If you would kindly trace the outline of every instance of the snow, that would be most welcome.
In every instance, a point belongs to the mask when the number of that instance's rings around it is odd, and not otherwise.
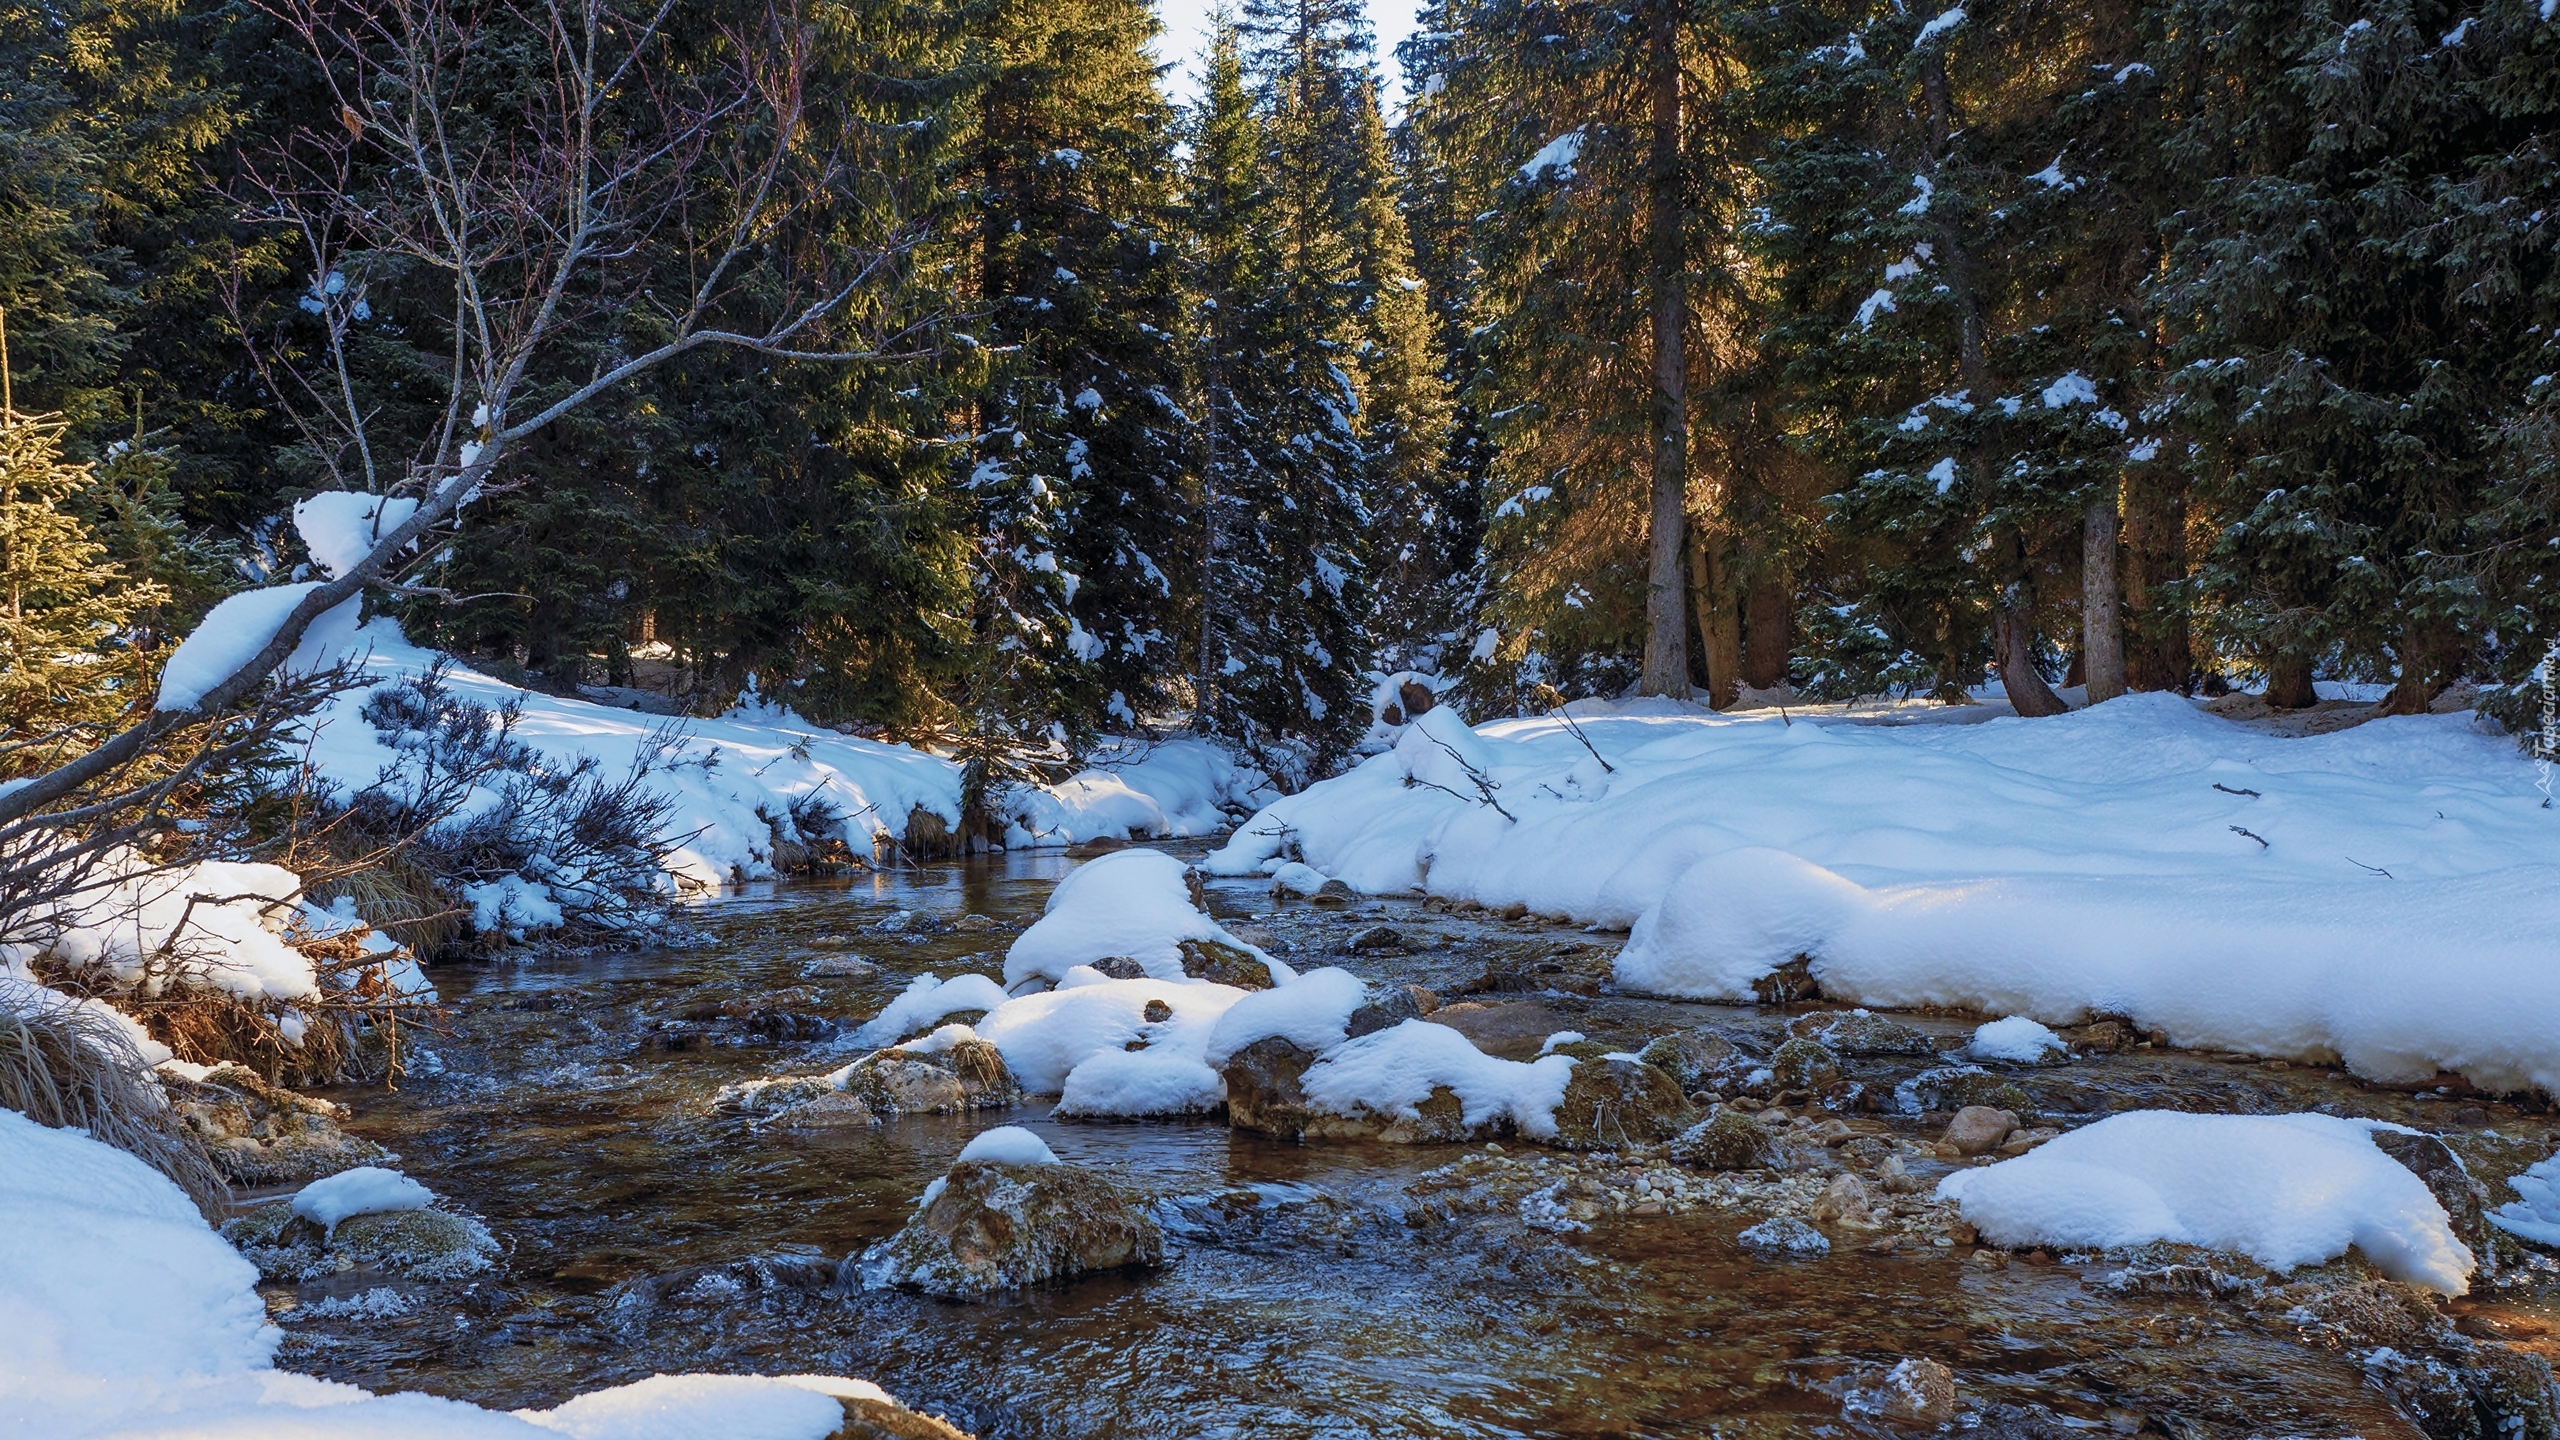
[[[2385,1124],[2313,1114],[2238,1116],[2139,1111],[2116,1115],[2055,1139],[2017,1159],[1947,1176],[1937,1194],[1960,1204],[1965,1219],[1996,1244],[2107,1248],[2164,1240],[2235,1252],[2280,1271],[2332,1259],[2354,1246],[2387,1277],[2457,1297],[2466,1292],[2475,1257],[2454,1236],[2440,1204],[2416,1175],[2384,1154],[2370,1136]]]
[[[1916,193],[1913,198],[1897,209],[1897,214],[1915,217],[1926,215],[1934,195],[1934,183],[1928,176],[1914,173],[1910,179]],[[1930,27],[1924,27],[1923,40],[1929,30],[1935,29],[1947,16],[1941,16],[1939,21],[1933,21]],[[1947,12],[1960,21],[1963,13],[1958,10]]]
[[[1229,752],[1205,740],[1188,737],[1154,742],[1114,739],[1097,747],[1089,767],[1054,787],[1018,787],[1002,797],[1010,825],[1004,842],[1010,849],[1069,845],[1100,838],[1194,838],[1224,830],[1229,808],[1246,809],[1277,797],[1265,776],[1237,764]]]
[[[2024,1016],[2011,1016],[1977,1027],[1967,1052],[1976,1058],[2022,1063],[2038,1063],[2050,1058],[2057,1052],[2068,1053],[2068,1047],[2061,1037],[2044,1025]]]
[[[41,1014],[65,1009],[76,1010],[101,1021],[122,1035],[146,1065],[159,1066],[173,1063],[171,1050],[150,1036],[137,1021],[106,1002],[92,998],[77,997],[49,988],[19,974],[0,973],[0,1011],[25,1016]]]
[[[192,710],[208,692],[235,673],[272,640],[304,596],[318,588],[321,582],[304,582],[247,590],[222,600],[181,643],[165,664],[154,708],[162,712]]]
[[[1337,967],[1327,967],[1301,974],[1296,983],[1246,995],[1223,1012],[1208,1038],[1203,1059],[1211,1066],[1223,1066],[1233,1054],[1265,1038],[1281,1037],[1317,1055],[1343,1042],[1351,1015],[1365,1000],[1365,985],[1356,977]]]
[[[1299,862],[1284,862],[1271,872],[1275,890],[1281,893],[1309,897],[1317,895],[1332,878],[1313,867]]]
[[[1532,1139],[1555,1135],[1554,1111],[1562,1101],[1575,1059],[1551,1054],[1532,1062],[1510,1061],[1484,1054],[1454,1028],[1414,1018],[1390,1028],[1351,1039],[1322,1056],[1301,1078],[1301,1089],[1312,1106],[1349,1116],[1365,1109],[1402,1118],[1419,1118],[1419,1105],[1444,1085],[1459,1098],[1463,1121],[1471,1128],[1506,1119]]]
[[[2519,1237],[2544,1245],[2560,1247],[2560,1156],[2554,1156],[2509,1179],[2508,1184],[2520,1198],[2489,1213],[2489,1220]]]
[[[1001,1126],[980,1133],[971,1139],[958,1156],[959,1163],[973,1161],[1012,1165],[1042,1165],[1058,1163],[1058,1158],[1046,1143],[1030,1130],[1014,1126]]]
[[[1966,20],[1966,11],[1959,6],[1945,10],[1925,24],[1915,36],[1914,49],[1925,46],[1930,40],[1961,25]]]
[[[8,1360],[0,1366],[0,1409],[15,1434],[69,1440],[108,1436],[183,1435],[192,1440],[554,1440],[561,1434],[600,1440],[821,1440],[844,1423],[838,1395],[885,1396],[861,1382],[822,1377],[664,1376],[578,1397],[555,1409],[504,1414],[420,1394],[385,1395],[271,1368],[281,1333],[267,1321],[254,1267],[215,1234],[175,1185],[140,1162],[74,1131],[47,1129],[10,1110],[0,1114],[0,1296],[0,1332],[9,1335]]]
[[[1551,169],[1560,172],[1560,178],[1570,178],[1581,151],[1584,139],[1583,131],[1577,129],[1557,136],[1549,141],[1519,169],[1518,173],[1522,178],[1535,180]]]
[[[933,1027],[949,1015],[970,1010],[992,1011],[1006,1002],[1005,988],[989,977],[973,973],[957,975],[945,981],[929,973],[919,976],[898,996],[853,1034],[853,1043],[870,1049],[891,1044],[907,1036]]]
[[[1876,316],[1881,313],[1895,313],[1897,306],[1893,292],[1888,288],[1879,288],[1862,301],[1857,312],[1857,322],[1861,330],[1870,328]]]
[[[1616,771],[1596,796],[1574,779],[1591,758],[1560,718],[1502,720],[1473,732],[1509,820],[1474,797],[1406,786],[1403,754],[1383,755],[1266,808],[1202,865],[1215,874],[1265,874],[1285,852],[1367,894],[1415,892],[1634,931],[1616,967],[1622,987],[1690,998],[1747,998],[1752,981],[1803,954],[1831,999],[1880,1007],[1947,1006],[2061,1026],[2112,1012],[2185,1045],[2332,1063],[2396,1084],[2456,1070],[2487,1089],[2560,1088],[2560,974],[2547,964],[2549,934],[2560,933],[2560,844],[2525,755],[2461,715],[2388,718],[2324,735],[2282,738],[2217,717],[2174,695],[2134,694],[2059,717],[2020,721],[1999,705],[1808,707],[1718,714],[1675,702],[1576,702],[1567,710]],[[2237,824],[2271,840],[2265,848],[2230,831]]]
[[[45,953],[65,968],[101,967],[120,985],[154,995],[176,980],[252,999],[296,1000],[317,996],[318,986],[309,959],[281,938],[288,922],[299,913],[309,920],[329,914],[296,904],[302,881],[293,872],[269,864],[211,861],[158,870],[129,855],[117,855],[108,862],[115,874],[50,917],[55,933]],[[323,918],[313,927],[324,934],[333,925]]]
[[[1184,862],[1156,850],[1133,849],[1106,855],[1080,866],[1052,891],[1042,917],[1010,946],[1003,975],[1008,990],[1033,977],[1059,981],[1070,967],[1112,957],[1132,958],[1151,976],[1167,979],[1183,978],[1180,941],[1213,940],[1251,952],[1271,967],[1275,978],[1291,973],[1283,963],[1238,939],[1191,903]]]
[[[415,513],[419,502],[414,498],[387,498],[356,492],[322,492],[294,504],[293,520],[314,561],[331,580],[344,576],[374,548],[380,534],[400,527]]]
[[[1095,1057],[1124,1055],[1129,1041],[1145,1040],[1149,1050],[1186,1056],[1198,1063],[1218,1018],[1247,992],[1203,981],[1152,979],[1100,981],[1022,996],[1005,1002],[976,1025],[977,1035],[998,1047],[1019,1083],[1032,1094],[1062,1094],[1077,1069]],[[1144,1011],[1152,1000],[1171,1010],[1170,1020],[1147,1022]],[[1101,1105],[1108,1097],[1094,1093],[1084,1098]]]
[[[393,1170],[377,1166],[361,1166],[309,1183],[292,1197],[293,1214],[318,1224],[331,1234],[342,1220],[368,1214],[424,1209],[431,1205],[435,1197],[425,1186]]]
[[[2086,376],[2075,370],[2064,374],[2042,391],[2042,405],[2048,409],[2059,409],[2075,404],[2097,405],[2099,398],[2093,382]]]

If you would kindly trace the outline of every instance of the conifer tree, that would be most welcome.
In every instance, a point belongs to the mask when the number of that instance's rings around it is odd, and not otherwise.
[[[40,770],[64,757],[34,741],[69,728],[110,722],[132,705],[153,672],[155,656],[132,644],[128,626],[135,613],[165,601],[165,588],[127,576],[75,512],[76,497],[93,482],[89,466],[64,462],[60,447],[69,423],[57,414],[24,415],[0,399],[0,736],[11,742],[1,779],[30,768]]]

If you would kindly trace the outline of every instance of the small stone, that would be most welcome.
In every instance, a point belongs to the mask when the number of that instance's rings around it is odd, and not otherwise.
[[[1436,995],[1425,987],[1407,984],[1374,991],[1372,1000],[1355,1009],[1347,1022],[1346,1037],[1353,1038],[1391,1028],[1408,1020],[1427,1016],[1440,1008]]]
[[[1701,1027],[1655,1038],[1638,1052],[1638,1059],[1667,1073],[1687,1092],[1736,1089],[1755,1066],[1727,1037]]]
[[[1068,846],[1065,853],[1070,858],[1088,858],[1111,853],[1129,848],[1130,842],[1124,837],[1098,836]]]
[[[1173,1018],[1172,1006],[1160,998],[1152,998],[1147,1001],[1142,1011],[1142,1018],[1146,1023],[1155,1024],[1163,1023]]]
[[[880,974],[881,966],[873,960],[856,954],[821,957],[804,965],[801,971],[803,978],[868,979]]]
[[[1271,989],[1274,982],[1269,965],[1248,950],[1218,940],[1191,939],[1180,942],[1183,970],[1188,977],[1249,990]]]
[[[1768,1259],[1797,1260],[1827,1256],[1831,1248],[1829,1240],[1802,1220],[1781,1216],[1765,1220],[1740,1232],[1736,1240],[1747,1250]]]
[[[1900,1195],[1914,1194],[1925,1188],[1925,1181],[1910,1174],[1900,1155],[1888,1155],[1877,1167],[1878,1184],[1889,1194]]]
[[[1990,1153],[2017,1128],[2018,1117],[2009,1111],[1969,1105],[1957,1112],[1940,1142],[1942,1146],[1952,1147],[1960,1156],[1970,1157]]]
[[[1840,1056],[1934,1055],[1938,1045],[1928,1034],[1902,1022],[1862,1009],[1813,1013],[1798,1017],[1787,1026],[1790,1037],[1815,1041]]]
[[[1002,928],[1001,922],[981,913],[972,912],[963,915],[951,925],[951,929],[957,933],[968,934],[983,933]]]
[[[1368,927],[1351,937],[1345,948],[1353,954],[1404,951],[1411,948],[1402,933],[1392,926],[1382,924]]]
[[[1134,958],[1122,956],[1111,956],[1090,962],[1093,969],[1109,978],[1123,980],[1144,979],[1147,975],[1142,965]]]
[[[1897,1422],[1935,1427],[1952,1423],[1956,1416],[1957,1388],[1953,1373],[1944,1364],[1924,1358],[1908,1358],[1897,1363],[1874,1393],[1872,1409],[1883,1418]]]

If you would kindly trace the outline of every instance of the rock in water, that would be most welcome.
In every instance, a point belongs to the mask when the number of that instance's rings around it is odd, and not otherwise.
[[[1689,1128],[1672,1142],[1669,1155],[1673,1162],[1692,1169],[1712,1171],[1782,1168],[1784,1157],[1767,1129],[1742,1112],[1720,1107],[1707,1119]]]
[[[1865,1412],[1895,1423],[1935,1427],[1950,1424],[1956,1417],[1957,1387],[1952,1371],[1938,1361],[1911,1357],[1896,1364],[1877,1388],[1855,1392],[1848,1408],[1853,1412]]]
[[[1655,1067],[1628,1059],[1578,1059],[1554,1115],[1557,1145],[1574,1149],[1603,1149],[1659,1141],[1678,1135],[1695,1121],[1697,1114],[1673,1079]]]
[[[1346,1024],[1346,1038],[1353,1038],[1391,1028],[1408,1020],[1430,1015],[1439,1008],[1438,996],[1421,985],[1405,984],[1373,992],[1374,998],[1353,1011]]]
[[[1792,1038],[1812,1040],[1841,1056],[1865,1056],[1888,1055],[1917,1056],[1935,1054],[1937,1046],[1930,1036],[1917,1028],[1863,1009],[1832,1011],[1801,1016],[1790,1022],[1788,1032]]]
[[[1770,1084],[1773,1091],[1809,1093],[1821,1091],[1841,1078],[1839,1057],[1826,1046],[1816,1041],[1800,1038],[1787,1041],[1772,1054],[1770,1065],[1772,1076]]]
[[[1960,1155],[1971,1157],[1986,1154],[2000,1145],[2017,1126],[2019,1118],[2011,1111],[1968,1105],[1955,1114],[1941,1142],[1942,1146],[1951,1147]]]
[[[1163,1231],[1145,1199],[1084,1168],[1057,1163],[1025,1164],[965,1159],[926,1192],[925,1202],[902,1230],[864,1251],[853,1266],[864,1289],[907,1288],[950,1299],[975,1300],[1096,1271],[1163,1263]]]
[[[1272,972],[1267,964],[1247,950],[1215,940],[1191,939],[1180,942],[1183,970],[1188,977],[1249,990],[1273,989]]]
[[[1663,1036],[1647,1044],[1639,1053],[1638,1059],[1665,1072],[1688,1094],[1715,1091],[1730,1092],[1738,1088],[1756,1065],[1727,1038],[1704,1027]]]
[[[1802,1220],[1781,1216],[1766,1220],[1740,1232],[1736,1239],[1745,1249],[1765,1258],[1778,1259],[1807,1259],[1827,1255],[1831,1247],[1827,1238]]]

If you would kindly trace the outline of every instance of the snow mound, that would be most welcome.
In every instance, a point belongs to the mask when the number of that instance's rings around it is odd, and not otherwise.
[[[1003,979],[1009,989],[1028,979],[1062,980],[1070,967],[1115,957],[1133,960],[1151,977],[1179,980],[1184,974],[1180,944],[1186,940],[1212,940],[1250,952],[1270,967],[1276,981],[1295,976],[1281,961],[1236,938],[1192,903],[1184,862],[1156,850],[1131,849],[1102,856],[1077,868],[1050,893],[1042,918],[1017,938],[1008,953]]]
[[[1576,702],[1563,714],[1466,728],[1436,709],[1355,769],[1269,805],[1202,864],[1210,873],[1253,876],[1301,863],[1365,893],[1419,893],[1631,930],[1616,976],[1624,988],[1694,998],[1736,998],[1801,955],[1830,999],[1856,1005],[1960,1007],[2057,1026],[2112,1012],[2185,1045],[2343,1064],[2365,1078],[2404,1083],[2455,1070],[2484,1088],[2560,1090],[2560,973],[2545,961],[2560,920],[2560,845],[2525,755],[2461,715],[2388,718],[2321,736],[2281,738],[2226,720],[2174,695],[2134,694],[2058,717],[2023,721],[1993,704],[1708,712],[1675,702]]]
[[[1976,1058],[2023,1063],[2040,1063],[2053,1057],[2058,1052],[2068,1054],[2067,1042],[2049,1028],[2025,1016],[2011,1016],[1978,1026],[1968,1046],[1968,1053]]]
[[[60,1440],[181,1434],[195,1440],[543,1440],[656,1440],[715,1435],[727,1440],[821,1440],[845,1423],[838,1396],[887,1397],[863,1382],[824,1377],[664,1376],[578,1397],[555,1409],[502,1414],[425,1394],[374,1395],[357,1387],[274,1370],[271,1359],[282,1334],[267,1321],[254,1267],[214,1233],[176,1186],[135,1159],[73,1131],[42,1128],[12,1110],[0,1114],[0,1296],[0,1323],[9,1337],[9,1360],[0,1366],[0,1409],[14,1432]]]
[[[2441,1205],[2416,1175],[2384,1154],[2370,1136],[2384,1124],[2319,1115],[2235,1116],[2141,1111],[2120,1114],[2059,1137],[2017,1159],[1947,1176],[1936,1193],[1961,1205],[1964,1218],[1995,1243],[2107,1248],[2164,1240],[2235,1252],[2281,1271],[2334,1258],[2354,1246],[2387,1277],[2454,1296],[2465,1293],[2476,1258],[2453,1234]]]
[[[1220,1016],[1209,1036],[1203,1058],[1207,1066],[1222,1067],[1237,1052],[1265,1038],[1282,1037],[1312,1053],[1321,1054],[1344,1041],[1351,1015],[1366,1001],[1366,986],[1356,977],[1337,967],[1325,967],[1300,975],[1295,983],[1244,995]]]
[[[289,870],[269,864],[205,861],[174,869],[156,869],[131,856],[117,856],[109,862],[125,872],[53,918],[57,930],[48,947],[51,957],[66,968],[103,967],[122,986],[182,980],[247,998],[304,999],[319,993],[310,960],[281,937],[289,922],[299,913],[321,934],[333,927],[329,912],[296,904],[302,880]]]
[[[1191,979],[1147,979],[1098,981],[1014,998],[993,1009],[976,1027],[977,1035],[996,1046],[1019,1083],[1032,1094],[1061,1095],[1074,1072],[1095,1059],[1131,1055],[1128,1044],[1143,1041],[1147,1053],[1164,1052],[1199,1063],[1217,1019],[1247,993],[1231,987]],[[1112,1060],[1091,1084],[1100,1085],[1104,1074],[1117,1075],[1119,1084],[1148,1078],[1131,1072],[1125,1061]],[[1151,1007],[1160,1007],[1168,1017],[1156,1022],[1146,1018]],[[1079,1096],[1089,1107],[1103,1100],[1097,1093]],[[1224,1098],[1222,1085],[1208,1105]]]
[[[1261,773],[1237,764],[1229,752],[1204,739],[1182,738],[1149,743],[1131,740],[1104,741],[1093,751],[1088,768],[1056,786],[1015,788],[1000,801],[1010,817],[1005,843],[1010,848],[1070,845],[1099,838],[1191,838],[1216,833],[1228,824],[1228,811],[1266,803],[1278,795]]]
[[[1524,1063],[1486,1055],[1454,1028],[1416,1019],[1347,1041],[1323,1055],[1301,1078],[1301,1089],[1314,1107],[1351,1116],[1365,1110],[1406,1119],[1419,1119],[1419,1105],[1444,1085],[1459,1098],[1464,1123],[1471,1129],[1507,1118],[1529,1138],[1551,1138],[1556,1132],[1554,1112],[1563,1099],[1575,1059],[1552,1055]]]
[[[1031,1131],[1017,1126],[1001,1126],[984,1131],[972,1138],[957,1157],[959,1162],[979,1161],[989,1163],[1013,1165],[1041,1165],[1058,1163],[1057,1157],[1047,1144]]]
[[[906,1036],[932,1028],[949,1015],[970,1010],[992,1011],[1006,1002],[1005,989],[987,976],[972,973],[953,976],[946,982],[929,973],[915,979],[877,1015],[854,1032],[852,1043],[867,1049],[889,1045]]]
[[[2560,1155],[2541,1161],[2507,1182],[2520,1198],[2491,1212],[2487,1218],[2504,1230],[2538,1244],[2560,1247]]]
[[[291,1201],[293,1213],[332,1232],[341,1221],[360,1215],[422,1209],[431,1205],[436,1197],[425,1186],[394,1170],[376,1166],[360,1166],[307,1184]]]

